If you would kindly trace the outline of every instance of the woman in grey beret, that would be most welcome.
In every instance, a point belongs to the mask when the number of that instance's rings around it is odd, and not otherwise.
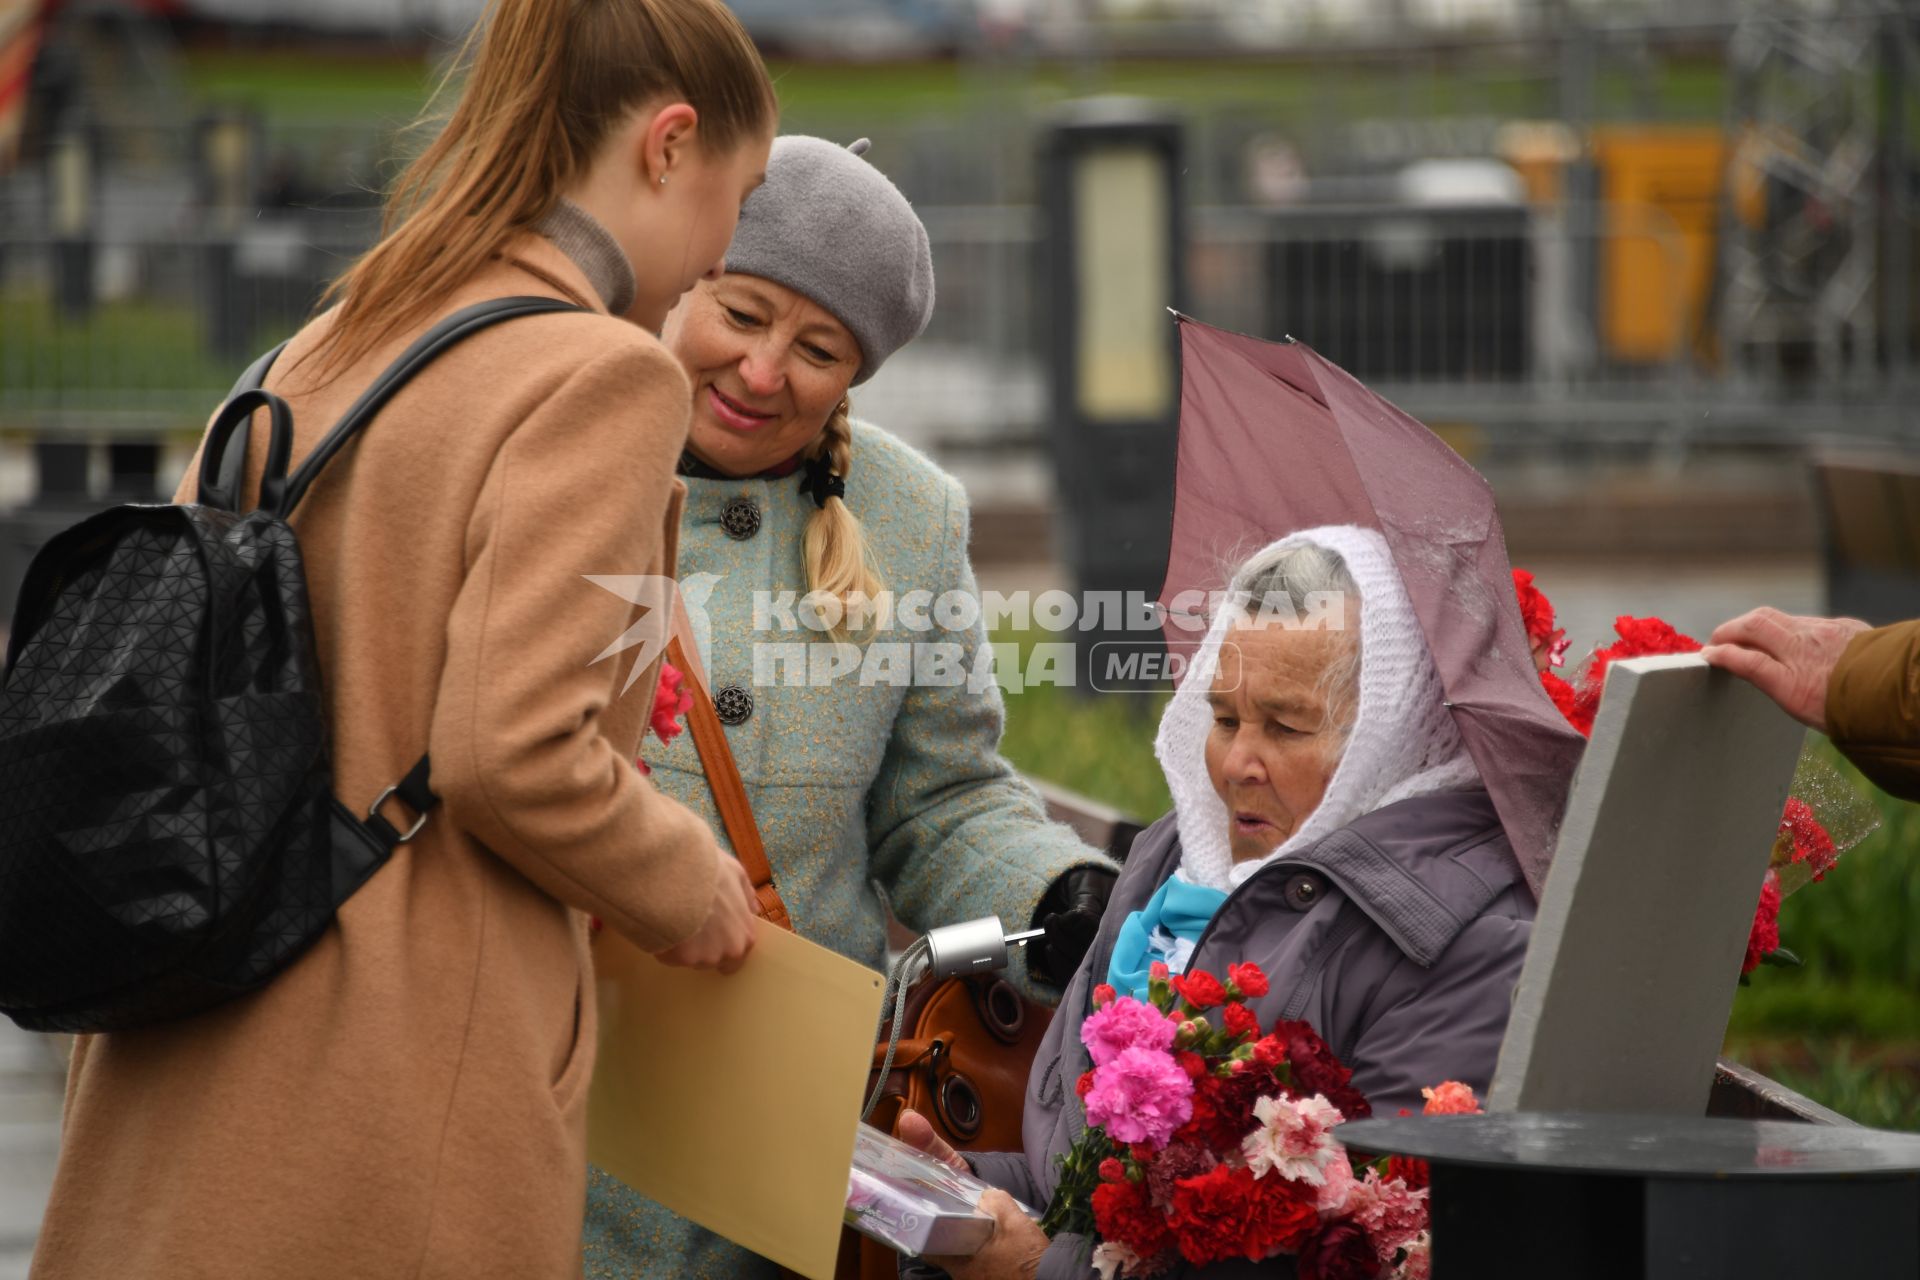
[[[846,149],[817,138],[783,137],[774,143],[765,183],[746,203],[720,279],[701,282],[670,317],[662,337],[690,372],[694,393],[678,563],[696,647],[765,842],[778,889],[800,934],[878,969],[885,962],[885,902],[914,931],[993,913],[1011,927],[1046,926],[1048,937],[1015,962],[1014,981],[1049,999],[1074,971],[1091,940],[1116,873],[1112,862],[1046,817],[1041,801],[998,753],[1004,710],[998,686],[917,661],[929,645],[960,646],[970,669],[987,638],[978,612],[936,603],[978,594],[968,557],[968,503],[960,484],[898,438],[852,417],[848,393],[927,327],[935,298],[928,234],[903,194],[864,157],[864,141]],[[597,1169],[590,1182],[585,1247],[588,1277],[772,1278],[775,1265],[671,1215]],[[690,734],[646,752],[655,783],[722,829]],[[889,598],[903,607],[861,611],[857,605]]]

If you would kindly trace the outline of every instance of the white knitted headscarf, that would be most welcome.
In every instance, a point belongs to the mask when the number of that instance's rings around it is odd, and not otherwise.
[[[1230,852],[1227,809],[1211,785],[1204,754],[1213,719],[1207,680],[1196,675],[1180,685],[1163,716],[1154,745],[1174,800],[1182,849],[1181,876],[1190,882],[1226,891],[1241,883],[1269,859],[1303,848],[1374,810],[1413,796],[1480,786],[1480,777],[1446,707],[1439,675],[1385,541],[1378,532],[1353,526],[1325,526],[1290,535],[1250,558],[1234,573],[1233,586],[1243,587],[1297,546],[1311,544],[1339,554],[1358,588],[1360,628],[1359,696],[1357,713],[1342,756],[1320,804],[1267,858],[1234,864]],[[1209,671],[1226,632],[1246,615],[1231,607],[1219,610],[1193,663],[1195,671]]]

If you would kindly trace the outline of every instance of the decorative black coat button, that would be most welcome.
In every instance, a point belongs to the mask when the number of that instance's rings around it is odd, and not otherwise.
[[[752,538],[761,527],[762,515],[759,507],[749,496],[737,495],[729,500],[723,507],[720,520],[724,531],[730,538],[743,541]]]
[[[1311,873],[1301,872],[1288,877],[1283,892],[1288,906],[1295,911],[1308,911],[1324,897],[1324,886],[1319,876]]]
[[[754,704],[751,694],[738,684],[730,684],[719,689],[713,697],[718,718],[726,725],[736,725],[744,723],[753,714]]]

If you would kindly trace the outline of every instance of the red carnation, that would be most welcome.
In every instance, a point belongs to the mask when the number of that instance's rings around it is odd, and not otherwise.
[[[1282,1091],[1280,1083],[1270,1072],[1244,1071],[1223,1077],[1209,1073],[1195,1081],[1192,1118],[1176,1135],[1176,1139],[1197,1143],[1217,1151],[1237,1151],[1244,1137],[1257,1126],[1253,1108],[1262,1097],[1278,1096]]]
[[[1410,1190],[1424,1189],[1430,1185],[1430,1168],[1426,1161],[1411,1157],[1395,1155],[1389,1157],[1385,1180],[1401,1179]]]
[[[1363,1227],[1349,1219],[1333,1222],[1307,1242],[1299,1254],[1297,1269],[1298,1280],[1373,1280],[1381,1268],[1375,1245]]]
[[[1751,928],[1741,972],[1747,975],[1759,966],[1763,957],[1779,948],[1778,916],[1782,899],[1777,876],[1771,869],[1764,879],[1759,902]]]
[[[1543,671],[1540,678],[1555,706],[1576,730],[1589,737],[1592,729],[1592,709],[1583,704],[1574,686],[1552,671]]]
[[[1288,1060],[1292,1066],[1292,1083],[1295,1091],[1303,1095],[1322,1094],[1350,1121],[1371,1117],[1371,1106],[1362,1094],[1350,1085],[1352,1073],[1333,1053],[1331,1049],[1310,1025],[1303,1021],[1282,1021],[1273,1028],[1275,1036],[1284,1038]]]
[[[1092,995],[1092,1003],[1097,1008],[1102,1008],[1116,998],[1116,990],[1111,984],[1101,983],[1094,988]]]
[[[1175,1187],[1181,1180],[1205,1174],[1221,1163],[1212,1150],[1196,1143],[1175,1141],[1155,1156],[1145,1169],[1145,1183],[1150,1201],[1164,1212],[1170,1207]]]
[[[1260,1030],[1258,1019],[1243,1003],[1233,1002],[1225,1006],[1223,1017],[1224,1026],[1229,1035],[1239,1038],[1244,1037],[1258,1037]]]
[[[1118,1158],[1108,1157],[1102,1160],[1098,1168],[1098,1174],[1102,1181],[1109,1182],[1118,1182],[1126,1179],[1126,1167]]]
[[[1349,1085],[1336,1088],[1329,1092],[1323,1091],[1329,1102],[1339,1111],[1346,1120],[1353,1121],[1367,1119],[1372,1116],[1371,1104],[1363,1092]]]
[[[1152,1258],[1164,1251],[1172,1242],[1167,1224],[1160,1213],[1149,1202],[1143,1187],[1129,1180],[1103,1182],[1093,1190],[1091,1204],[1097,1230],[1101,1238],[1125,1245],[1142,1258]]]
[[[1198,1080],[1207,1074],[1206,1060],[1200,1054],[1190,1051],[1180,1051],[1175,1054],[1176,1062],[1191,1079]]]
[[[1619,641],[1596,651],[1577,687],[1576,698],[1578,719],[1576,727],[1583,719],[1589,733],[1603,694],[1606,669],[1612,661],[1619,659],[1696,652],[1702,647],[1698,641],[1676,630],[1658,617],[1638,618],[1623,615],[1615,619],[1615,631],[1620,637]]]
[[[1269,982],[1263,971],[1255,963],[1229,964],[1229,979],[1245,999],[1257,999],[1266,996],[1269,990]]]
[[[1327,1093],[1329,1089],[1337,1089],[1345,1086],[1351,1078],[1351,1071],[1338,1061],[1326,1044],[1316,1036],[1306,1041],[1293,1037],[1289,1037],[1288,1056],[1293,1066],[1295,1085],[1309,1093]]]
[[[1554,611],[1549,600],[1535,585],[1532,573],[1523,569],[1514,569],[1512,574],[1520,609],[1536,668],[1544,674],[1551,667],[1561,666],[1569,642],[1563,629],[1555,629]]]
[[[1076,1081],[1075,1090],[1077,1096],[1084,1099],[1093,1087],[1095,1075],[1094,1070],[1089,1070],[1081,1075]]]
[[[1259,1261],[1278,1251],[1295,1252],[1318,1225],[1314,1188],[1306,1184],[1278,1178],[1256,1179],[1249,1168],[1229,1169],[1223,1164],[1200,1176],[1181,1180],[1173,1191],[1171,1220],[1175,1240],[1184,1259],[1198,1267],[1236,1257]]]
[[[1173,989],[1189,1004],[1200,1010],[1214,1008],[1224,1003],[1226,999],[1225,989],[1216,977],[1202,970],[1197,970],[1184,976],[1172,980]]]
[[[1793,845],[1792,862],[1807,862],[1814,880],[1821,880],[1837,861],[1838,851],[1829,833],[1817,818],[1812,808],[1798,796],[1790,796],[1786,804],[1779,830],[1780,836],[1790,836]]]
[[[692,709],[693,703],[692,695],[682,688],[683,676],[671,663],[663,660],[660,667],[654,702],[650,720],[652,731],[663,741],[670,741],[684,730],[678,719]]]
[[[1275,1035],[1270,1034],[1257,1041],[1253,1047],[1253,1060],[1262,1067],[1269,1069],[1277,1068],[1287,1061],[1286,1045],[1284,1041]]]

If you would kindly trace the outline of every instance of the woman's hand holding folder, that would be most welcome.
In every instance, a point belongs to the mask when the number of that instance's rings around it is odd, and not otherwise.
[[[753,947],[755,938],[753,918],[756,913],[756,900],[748,874],[734,857],[721,853],[723,865],[717,878],[714,903],[705,922],[696,933],[655,957],[663,963],[684,967],[713,969],[723,974],[732,974],[742,966]]]

